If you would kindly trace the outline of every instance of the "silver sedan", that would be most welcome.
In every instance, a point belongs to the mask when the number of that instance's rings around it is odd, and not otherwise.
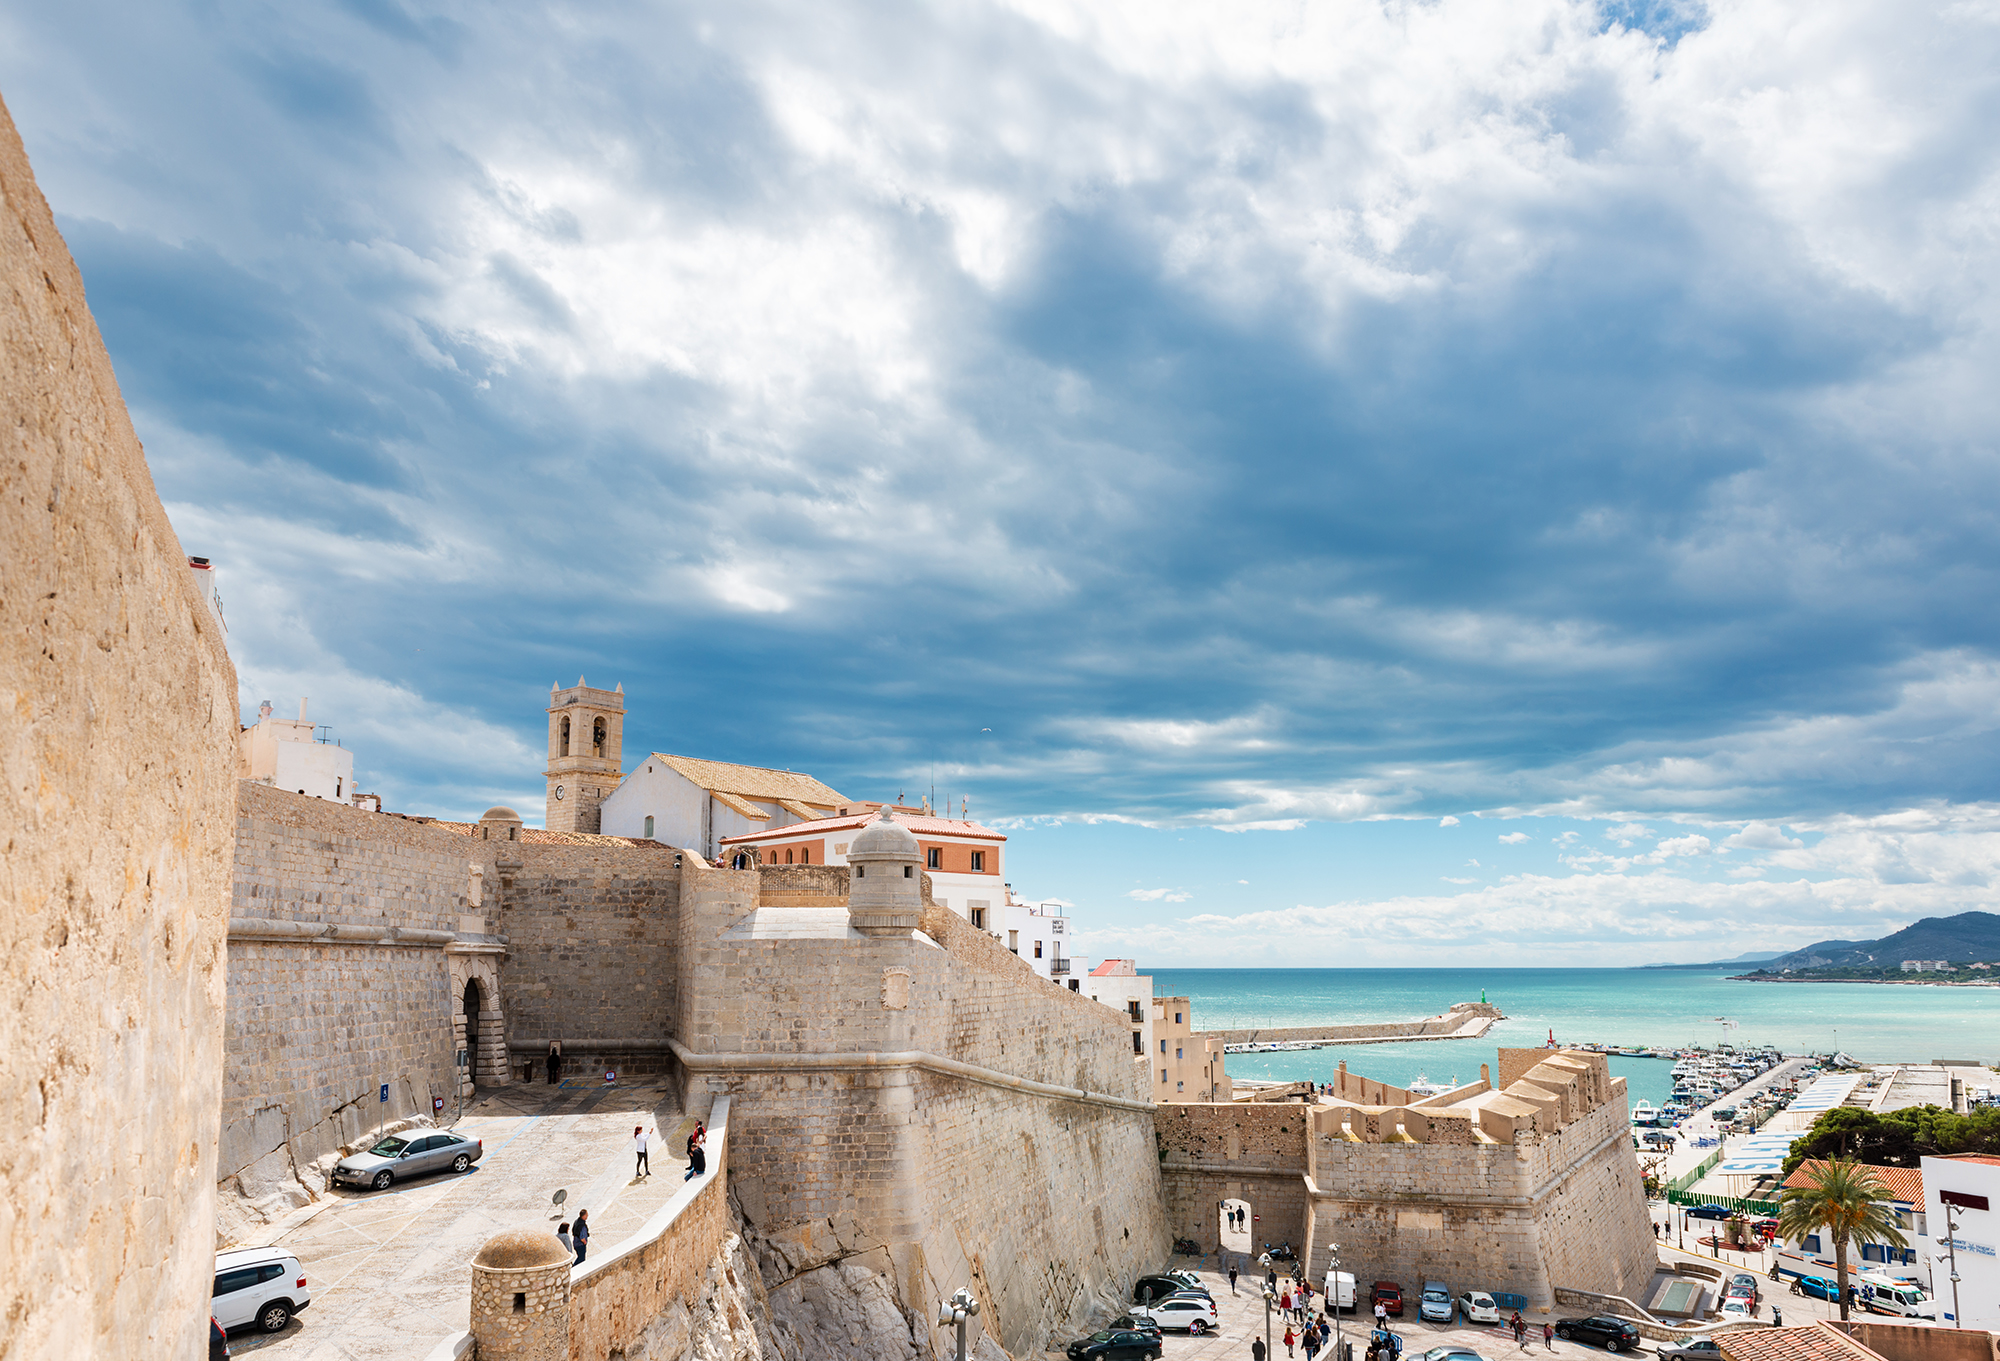
[[[335,1165],[330,1178],[334,1185],[344,1184],[386,1190],[395,1182],[438,1171],[464,1172],[484,1155],[482,1141],[451,1132],[427,1132],[418,1130],[383,1138],[365,1152],[342,1158]]]

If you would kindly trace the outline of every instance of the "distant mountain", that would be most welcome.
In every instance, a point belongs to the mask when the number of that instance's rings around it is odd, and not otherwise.
[[[1659,963],[1640,966],[1649,969],[1688,969],[1737,968],[1754,965],[1768,964],[1776,958],[1767,951],[1756,951],[1737,956],[1732,959],[1699,963]]]
[[[1889,936],[1875,941],[1827,940],[1771,960],[1763,966],[1769,970],[1867,966],[1893,968],[1910,959],[1941,960],[1960,962],[2000,960],[2000,915],[1974,911],[1946,918],[1925,918]]]

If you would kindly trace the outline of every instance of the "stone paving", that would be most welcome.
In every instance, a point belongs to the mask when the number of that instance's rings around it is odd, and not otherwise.
[[[676,1097],[663,1085],[618,1084],[576,1078],[552,1089],[539,1083],[498,1088],[468,1107],[453,1128],[484,1141],[484,1157],[469,1173],[431,1175],[385,1192],[338,1190],[267,1237],[300,1257],[312,1292],[312,1304],[279,1333],[240,1332],[231,1337],[232,1354],[311,1361],[404,1361],[425,1355],[435,1343],[469,1323],[470,1259],[488,1238],[506,1228],[542,1222],[552,1231],[581,1208],[588,1208],[594,1254],[609,1250],[639,1228],[681,1185],[686,1160],[676,1156],[686,1134]],[[632,1127],[642,1123],[655,1131],[650,1178],[633,1178]],[[568,1192],[560,1212],[551,1203],[558,1189]]]

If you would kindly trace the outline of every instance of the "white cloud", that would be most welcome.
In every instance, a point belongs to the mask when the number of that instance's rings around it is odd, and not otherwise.
[[[1458,817],[1452,815],[1448,815],[1441,818],[1438,824],[1440,828],[1444,828],[1459,825],[1460,821]]]
[[[1654,835],[1651,829],[1637,823],[1627,822],[1606,829],[1603,834],[1604,838],[1623,846],[1629,846],[1636,840],[1650,838]]]
[[[1443,882],[1461,885],[1467,885],[1479,882],[1476,878],[1470,878],[1447,876],[1440,876]]]
[[[1186,902],[1192,899],[1193,894],[1177,889],[1156,888],[1158,889],[1138,889],[1127,891],[1126,897],[1140,901]]]
[[[1669,857],[1695,857],[1709,854],[1712,846],[1710,839],[1697,833],[1681,837],[1659,840],[1652,855],[1645,858],[1662,862]]]
[[[1740,830],[1724,839],[1719,845],[1722,850],[1746,849],[1761,850],[1783,850],[1801,848],[1804,843],[1800,840],[1786,837],[1778,824],[1752,821]]]
[[[1498,840],[1501,844],[1514,845],[1524,843],[1532,839],[1528,834],[1519,832],[1499,835]]]

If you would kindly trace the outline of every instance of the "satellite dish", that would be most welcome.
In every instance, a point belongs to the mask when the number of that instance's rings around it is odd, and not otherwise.
[[[551,1217],[558,1217],[567,1198],[567,1189],[558,1189],[552,1196],[552,1207],[557,1213]]]

